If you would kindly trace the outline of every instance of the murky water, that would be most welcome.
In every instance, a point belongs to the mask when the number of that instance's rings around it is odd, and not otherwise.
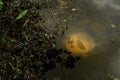
[[[53,74],[54,72],[54,75],[49,75],[49,80],[54,80],[52,79],[56,76],[57,77],[63,78],[60,80],[111,80],[109,75],[113,75],[114,77],[118,77],[120,78],[120,38],[120,2],[119,0],[115,0],[118,1],[117,3],[112,0],[73,0],[74,4],[79,8],[79,13],[77,14],[80,14],[79,18],[69,24],[69,29],[67,33],[66,33],[67,35],[70,34],[78,32],[82,32],[90,35],[93,39],[95,43],[95,48],[88,54],[91,54],[85,57],[82,57],[80,61],[76,64],[76,68],[73,70],[65,70],[57,68],[57,69],[52,71]],[[55,76],[53,77],[51,76]]]

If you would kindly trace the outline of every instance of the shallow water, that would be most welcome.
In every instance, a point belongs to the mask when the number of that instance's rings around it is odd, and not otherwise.
[[[120,67],[119,69],[120,63],[120,23],[120,12],[119,8],[120,4],[120,1],[118,0],[117,5],[113,0],[106,0],[106,3],[105,0],[74,0],[73,2],[79,9],[79,13],[77,14],[81,15],[75,20],[69,24],[69,29],[67,33],[66,31],[66,35],[78,32],[82,32],[90,35],[93,39],[95,43],[95,47],[92,52],[90,52],[88,56],[84,57],[82,57],[80,61],[76,64],[76,68],[73,70],[65,70],[57,68],[57,69],[51,72],[55,74],[53,75],[48,74],[49,80],[53,80],[54,76],[62,78],[60,79],[63,80],[112,80],[108,78],[111,76],[120,78]],[[114,5],[113,4],[112,2],[114,2]],[[116,4],[116,7],[115,5]]]

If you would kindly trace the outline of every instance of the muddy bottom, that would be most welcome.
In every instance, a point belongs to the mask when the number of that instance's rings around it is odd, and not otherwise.
[[[54,78],[56,77],[60,78],[58,80],[115,80],[120,80],[120,67],[119,69],[120,63],[120,12],[119,8],[111,7],[112,6],[110,2],[109,6],[107,3],[100,3],[100,0],[96,0],[97,1],[102,5],[103,4],[103,6],[101,6],[95,2],[94,2],[95,0],[74,0],[73,2],[79,9],[79,13],[77,14],[81,15],[75,20],[69,24],[69,29],[66,33],[66,35],[67,35],[79,32],[88,34],[93,38],[95,45],[94,49],[90,52],[89,51],[89,55],[85,57],[82,57],[76,65],[76,68],[72,70],[63,69],[59,68],[59,67],[52,71],[50,71],[50,74],[48,74],[49,80],[57,80],[57,79]],[[60,45],[61,43],[64,45],[61,41]],[[114,1],[112,0],[111,0],[112,2]],[[108,1],[110,0],[105,0]],[[116,4],[119,5],[120,5],[120,4]],[[52,75],[51,73],[52,72]]]

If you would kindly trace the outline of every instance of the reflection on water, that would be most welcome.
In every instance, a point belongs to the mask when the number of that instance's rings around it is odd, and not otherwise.
[[[113,8],[119,10],[120,9],[120,5],[117,3],[120,3],[120,1],[118,0],[93,0],[93,1],[99,8],[103,8],[108,7]]]
[[[120,78],[120,68],[119,70],[120,62],[120,36],[120,14],[119,7],[120,3],[113,2],[115,1],[113,0],[74,0],[73,3],[79,7],[79,12],[78,14],[80,15],[79,18],[69,24],[69,29],[66,33],[66,35],[77,33],[85,33],[89,35],[93,38],[95,44],[95,48],[91,51],[93,52],[89,52],[89,54],[92,53],[92,54],[86,57],[83,57],[77,64],[75,69],[71,71],[72,70],[66,70],[64,71],[58,68],[51,73],[56,73],[53,75],[55,76],[66,77],[65,75],[68,75],[69,79],[68,80],[112,80],[110,79],[109,78],[109,74],[113,75]],[[52,75],[53,74],[49,75],[49,80],[53,80],[54,79],[50,77],[54,76]],[[62,80],[66,80],[65,78],[62,78]],[[120,2],[119,0],[115,0],[119,2]],[[83,45],[85,46],[84,43]],[[74,51],[76,51],[75,49]]]

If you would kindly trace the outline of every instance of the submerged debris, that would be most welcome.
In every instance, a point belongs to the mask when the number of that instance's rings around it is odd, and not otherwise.
[[[114,28],[117,26],[113,24],[112,25],[111,23],[111,27]]]

